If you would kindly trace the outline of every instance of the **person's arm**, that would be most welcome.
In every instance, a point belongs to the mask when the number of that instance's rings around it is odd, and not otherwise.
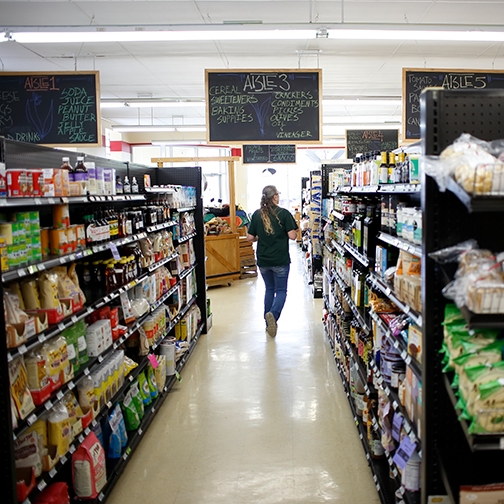
[[[290,240],[296,240],[297,236],[297,229],[292,230],[288,231],[288,236]]]
[[[257,236],[249,234],[247,234],[247,241],[252,242],[256,242],[258,238]]]

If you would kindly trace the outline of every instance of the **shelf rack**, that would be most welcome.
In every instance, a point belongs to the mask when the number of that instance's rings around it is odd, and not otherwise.
[[[185,211],[194,211],[196,228],[194,233],[182,238],[179,243],[193,238],[196,257],[195,271],[198,296],[189,301],[189,305],[197,304],[201,313],[201,325],[189,351],[182,358],[183,363],[188,358],[200,335],[207,332],[204,231],[203,226],[202,183],[202,171],[200,167],[176,167],[166,170],[87,155],[86,161],[94,162],[97,166],[115,169],[120,176],[136,177],[139,183],[140,194],[130,195],[69,197],[59,198],[0,198],[0,207],[7,211],[30,206],[42,213],[49,213],[52,205],[66,203],[74,209],[95,204],[118,205],[124,207],[132,205],[138,206],[145,203],[160,191],[149,193],[143,189],[143,175],[147,173],[156,184],[192,186],[196,188],[196,205],[192,207],[171,209],[172,215]],[[0,451],[4,468],[0,477],[0,486],[8,504],[17,503],[16,480],[11,409],[8,370],[8,360],[29,350],[31,344],[38,344],[45,339],[55,336],[62,330],[109,302],[139,283],[145,277],[142,275],[134,281],[105,296],[91,305],[65,319],[59,324],[38,335],[25,346],[8,350],[5,344],[0,346],[0,420],[4,427],[0,435]],[[0,161],[6,164],[7,168],[48,167],[61,166],[61,156],[68,156],[74,165],[79,152],[58,150],[34,144],[23,143],[0,138]],[[111,249],[111,245],[117,247],[142,239],[150,233],[179,224],[171,222],[150,226],[142,233],[101,244],[57,258],[53,258],[2,273],[3,283],[31,275],[60,264],[67,264]],[[142,319],[129,326],[127,333],[97,358],[92,358],[78,375],[50,398],[51,402],[58,399],[64,391],[74,389],[78,382],[132,334]],[[44,474],[43,479],[38,482],[38,492],[49,480],[61,478],[59,465],[49,474]],[[185,307],[169,324],[175,324],[190,307]],[[151,271],[171,260],[167,258],[150,267]],[[28,425],[25,420],[15,432],[18,436]],[[69,453],[62,460],[68,466]],[[2,310],[0,325],[5,323]],[[168,324],[165,334],[172,326]],[[189,275],[185,270],[181,275]]]

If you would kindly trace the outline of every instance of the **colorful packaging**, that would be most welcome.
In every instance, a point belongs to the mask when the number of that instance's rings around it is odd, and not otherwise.
[[[72,475],[74,490],[77,497],[81,499],[96,499],[106,483],[106,459],[104,450],[98,439],[94,433],[90,433],[72,456]]]
[[[11,393],[19,418],[22,419],[26,418],[35,408],[29,389],[28,382],[28,375],[25,366],[23,357],[19,357],[8,364],[9,368],[9,376],[11,388]]]

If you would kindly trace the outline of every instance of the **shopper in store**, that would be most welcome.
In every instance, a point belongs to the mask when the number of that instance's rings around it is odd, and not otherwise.
[[[264,313],[266,324],[266,330],[269,336],[275,337],[277,332],[277,323],[286,300],[288,278],[290,266],[289,240],[295,240],[297,236],[297,225],[291,213],[286,209],[279,206],[279,193],[276,187],[271,184],[263,188],[260,207],[252,216],[248,229],[247,240],[258,243],[256,252],[258,265],[265,284]]]

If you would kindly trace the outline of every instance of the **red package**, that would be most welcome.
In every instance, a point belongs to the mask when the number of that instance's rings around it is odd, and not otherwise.
[[[111,308],[110,309],[110,317],[111,327],[114,328],[118,326],[119,322],[119,313],[118,315],[119,308],[117,307],[113,307]]]
[[[43,490],[34,500],[34,504],[70,504],[70,500],[68,488],[67,484],[63,482],[57,482],[52,484]]]
[[[103,448],[95,434],[91,432],[75,452],[72,456],[72,477],[74,490],[77,497],[81,499],[87,499],[91,500],[96,499],[106,483],[106,461],[105,452]]]

